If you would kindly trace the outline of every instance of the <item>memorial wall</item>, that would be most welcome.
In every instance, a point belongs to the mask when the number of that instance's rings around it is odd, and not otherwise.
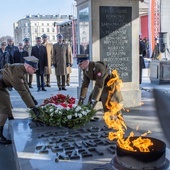
[[[132,7],[122,7],[104,6],[100,6],[100,27],[99,25],[100,31],[100,56],[101,60],[108,64],[112,69],[116,69],[118,72],[124,83],[125,82],[131,82],[132,80],[132,21]]]

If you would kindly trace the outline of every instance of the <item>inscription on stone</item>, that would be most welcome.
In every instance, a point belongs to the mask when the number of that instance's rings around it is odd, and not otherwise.
[[[132,8],[130,7],[100,6],[100,53],[101,61],[103,61],[107,64],[113,69],[115,69],[118,71],[119,75],[123,81],[124,82],[131,82],[132,80],[132,23],[131,25],[132,17]]]

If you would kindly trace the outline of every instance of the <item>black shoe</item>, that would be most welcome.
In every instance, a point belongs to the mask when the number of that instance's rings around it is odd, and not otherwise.
[[[40,92],[40,88],[39,89],[38,87],[37,92]]]
[[[44,88],[42,88],[42,91],[48,91]]]
[[[69,82],[68,84],[67,82],[67,86],[70,86]]]
[[[8,117],[8,120],[14,120],[14,119],[13,115],[12,117]]]
[[[64,86],[62,89],[63,90],[67,90]]]
[[[3,135],[0,135],[0,143],[3,144],[11,144],[13,142],[11,140],[7,140]]]
[[[51,87],[51,85],[47,84],[46,87]]]
[[[29,85],[29,88],[33,88],[32,85]]]
[[[63,89],[61,88],[60,87],[58,91],[61,91]]]

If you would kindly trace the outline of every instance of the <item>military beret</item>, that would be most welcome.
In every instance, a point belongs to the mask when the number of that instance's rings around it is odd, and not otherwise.
[[[48,35],[44,34],[40,37],[45,38],[47,38],[47,36]]]
[[[89,60],[89,56],[86,54],[79,54],[77,55],[76,56],[77,60],[77,64],[78,64],[86,60]]]
[[[63,38],[63,35],[61,34],[57,34],[57,36],[55,37],[59,38]]]
[[[41,37],[36,37],[36,41],[38,39],[41,39]]]
[[[37,58],[33,56],[27,56],[29,57],[24,57],[25,61],[25,63],[26,63],[32,66],[33,68],[38,69],[38,60],[39,62],[38,58]]]
[[[25,42],[29,42],[29,38],[24,38],[23,41]]]

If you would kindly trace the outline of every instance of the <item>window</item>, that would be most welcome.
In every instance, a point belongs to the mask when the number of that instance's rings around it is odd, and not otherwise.
[[[47,28],[47,32],[49,32],[49,28]]]
[[[42,32],[44,32],[44,28],[42,28]]]
[[[35,28],[35,33],[37,33],[37,28]]]
[[[44,23],[42,23],[42,26],[44,26]]]
[[[47,26],[49,26],[49,23],[47,23]]]
[[[33,24],[36,26],[37,26],[37,23]]]
[[[52,28],[52,32],[55,32],[55,30],[56,29]]]
[[[52,39],[55,40],[55,36],[52,36]]]

